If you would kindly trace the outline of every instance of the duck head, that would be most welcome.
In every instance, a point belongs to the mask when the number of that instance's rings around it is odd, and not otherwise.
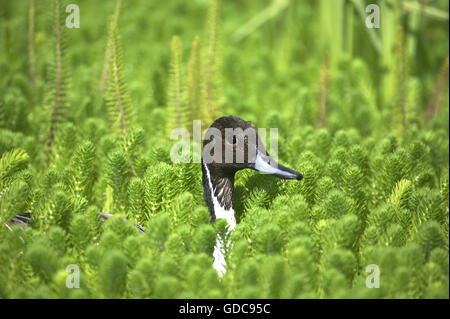
[[[258,134],[257,130],[253,124],[235,116],[227,116],[216,119],[205,133],[203,139],[202,162],[202,180],[204,191],[204,196],[210,212],[212,221],[218,218],[226,218],[232,229],[235,224],[233,213],[232,221],[227,213],[232,212],[234,184],[235,173],[242,169],[253,169],[265,174],[269,174],[282,179],[291,179],[300,180],[304,177],[299,173],[277,163],[267,152]]]

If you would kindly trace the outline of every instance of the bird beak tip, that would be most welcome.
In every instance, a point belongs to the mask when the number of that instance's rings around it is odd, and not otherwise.
[[[255,163],[253,168],[264,174],[269,174],[277,177],[283,179],[291,179],[302,180],[303,176],[301,173],[294,171],[277,163],[268,156],[263,156],[265,155],[258,154],[256,157]]]

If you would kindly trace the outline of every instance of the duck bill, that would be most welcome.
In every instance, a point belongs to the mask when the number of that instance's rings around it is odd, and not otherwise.
[[[266,153],[266,155],[258,151],[255,158],[254,169],[258,171],[263,174],[269,174],[277,177],[283,179],[294,179],[301,180],[303,177],[303,175],[282,165],[278,163]]]

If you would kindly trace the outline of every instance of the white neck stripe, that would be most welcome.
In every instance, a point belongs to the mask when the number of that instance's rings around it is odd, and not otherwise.
[[[234,214],[234,211],[232,207],[228,210],[225,210],[223,206],[221,206],[217,199],[214,195],[214,190],[213,186],[211,182],[210,173],[208,168],[206,164],[202,160],[202,165],[204,166],[205,170],[211,197],[213,202],[213,208],[216,219],[225,219],[229,226],[227,233],[228,235],[236,226],[236,222]],[[213,254],[214,259],[214,263],[213,265],[217,272],[221,278],[226,272],[225,249],[229,249],[229,242],[224,244],[220,236],[221,235],[217,235],[216,243]]]
[[[229,227],[228,231],[230,231],[234,229],[236,225],[236,219],[235,221],[234,211],[232,207],[231,208],[227,210],[221,205],[220,204],[215,195],[214,197],[214,191],[215,191],[211,182],[210,173],[208,168],[206,164],[202,163],[204,166],[206,172],[208,183],[211,193],[211,197],[213,201],[213,205],[214,213],[216,219],[223,219],[227,220]]]

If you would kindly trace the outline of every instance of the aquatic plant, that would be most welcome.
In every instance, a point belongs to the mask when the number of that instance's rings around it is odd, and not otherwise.
[[[82,10],[80,30],[65,27],[65,3],[61,0],[3,1],[0,16],[0,278],[0,298],[449,298],[449,143],[448,54],[448,3],[442,0],[414,8],[414,2],[391,1],[383,8],[380,30],[365,28],[363,1],[304,2],[274,0],[270,5],[257,1],[135,1],[76,1]],[[303,181],[294,184],[245,169],[236,174],[234,200],[237,225],[229,239],[233,246],[227,254],[227,272],[221,279],[214,270],[212,254],[218,233],[224,233],[224,221],[211,223],[208,209],[203,199],[200,163],[173,163],[170,158],[172,143],[168,138],[175,127],[192,128],[192,120],[200,119],[204,130],[218,115],[236,115],[261,127],[278,128],[278,161],[303,174]],[[367,288],[367,265],[376,265],[380,271],[380,288]],[[80,288],[67,288],[68,265],[76,265],[80,275]]]

